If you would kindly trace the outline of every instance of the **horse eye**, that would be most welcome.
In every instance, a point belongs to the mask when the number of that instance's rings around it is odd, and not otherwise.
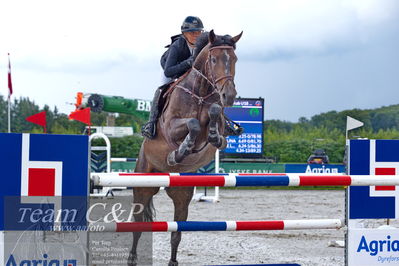
[[[211,62],[214,64],[216,64],[216,58],[215,57],[211,57]]]

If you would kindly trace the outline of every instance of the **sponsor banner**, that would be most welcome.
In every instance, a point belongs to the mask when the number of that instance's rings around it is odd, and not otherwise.
[[[220,162],[220,173],[285,173],[285,164],[278,164],[256,163],[232,163]],[[134,172],[134,167],[135,169],[136,162],[111,162],[111,172]],[[214,162],[212,162],[206,166],[201,168],[198,172],[207,173],[214,173]]]
[[[64,206],[70,206],[70,202],[63,202],[63,196],[79,196],[86,197],[88,193],[88,136],[68,135],[26,134],[14,134],[0,133],[0,169],[2,169],[2,174],[0,178],[0,230],[5,230],[4,224],[5,218],[6,208],[11,206],[6,201],[15,199],[19,205],[23,205],[27,208],[30,206],[35,209],[37,205],[43,204],[43,197],[49,199],[47,207],[56,212],[63,209]],[[81,208],[81,202],[77,202],[79,206],[76,208]]]
[[[350,158],[349,173],[352,175],[384,175],[399,175],[399,140],[350,140],[349,160]],[[372,186],[368,187],[349,187],[349,219],[372,219],[397,218],[399,213],[399,193],[398,187],[392,186]]]
[[[85,231],[64,232],[46,231],[6,231],[4,234],[4,259],[2,265],[8,266],[31,265],[66,265],[70,266],[87,265],[87,257],[86,253],[87,249],[87,232]]]
[[[284,164],[276,164],[256,163],[220,163],[220,167],[219,172],[222,173],[283,173],[284,171]]]
[[[361,266],[368,265],[366,266],[387,265],[399,265],[399,229],[394,228],[390,229],[361,229],[351,228],[348,233],[348,265],[355,266]]]
[[[312,174],[312,173],[316,174],[323,173],[329,174],[340,173],[345,173],[345,167],[344,165],[336,164],[286,164],[285,167],[285,172],[288,173],[307,173]]]
[[[88,136],[74,135],[22,134],[14,134],[0,133],[0,167],[2,171],[0,178],[0,231],[6,231],[1,237],[0,265],[39,265],[40,260],[45,265],[85,265],[87,245],[86,231],[78,232],[68,230],[75,230],[77,226],[86,226],[85,215],[87,206],[88,186],[88,163],[89,153]],[[68,233],[62,230],[69,231],[71,237],[76,240],[69,246],[62,241]],[[48,234],[64,237],[55,242],[49,241]],[[79,200],[70,200],[76,196]]]
[[[221,162],[219,170],[220,173],[284,173],[284,164],[278,164],[256,163],[231,163]],[[215,165],[213,160],[212,162],[198,170],[199,173],[215,173]]]

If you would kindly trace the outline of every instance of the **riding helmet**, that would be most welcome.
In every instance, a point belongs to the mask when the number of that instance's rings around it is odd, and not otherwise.
[[[199,17],[193,16],[189,16],[187,17],[186,17],[182,24],[181,29],[182,32],[201,31],[204,29],[203,24]]]

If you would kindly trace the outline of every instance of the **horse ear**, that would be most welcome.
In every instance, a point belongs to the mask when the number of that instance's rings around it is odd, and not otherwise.
[[[232,39],[234,42],[234,43],[238,42],[241,37],[243,33],[243,30],[240,34],[232,38]]]
[[[215,41],[216,37],[215,32],[214,34],[213,28],[209,33],[209,34],[208,38],[210,43],[213,43]]]

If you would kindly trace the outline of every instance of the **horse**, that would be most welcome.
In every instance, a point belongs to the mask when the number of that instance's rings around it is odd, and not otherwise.
[[[213,30],[208,33],[204,33],[198,37],[194,54],[195,59],[192,68],[174,83],[168,91],[162,112],[157,123],[157,135],[153,140],[144,138],[134,172],[151,173],[159,172],[180,173],[186,173],[195,172],[201,167],[211,162],[217,149],[225,149],[227,140],[223,137],[225,120],[223,116],[223,108],[233,105],[237,93],[235,87],[234,79],[236,62],[235,47],[243,32],[234,37],[229,35],[219,36]],[[188,216],[188,207],[193,195],[194,187],[169,187],[165,189],[168,196],[172,199],[174,206],[174,221],[186,221]],[[133,192],[133,202],[144,205],[144,211],[134,215],[135,222],[152,221],[155,209],[152,202],[153,196],[159,191],[159,187],[153,188],[134,187]],[[171,256],[168,266],[178,266],[177,255],[178,246],[181,240],[181,232],[171,232]],[[141,232],[134,232],[132,248],[128,260],[128,265],[137,265],[137,247]]]

